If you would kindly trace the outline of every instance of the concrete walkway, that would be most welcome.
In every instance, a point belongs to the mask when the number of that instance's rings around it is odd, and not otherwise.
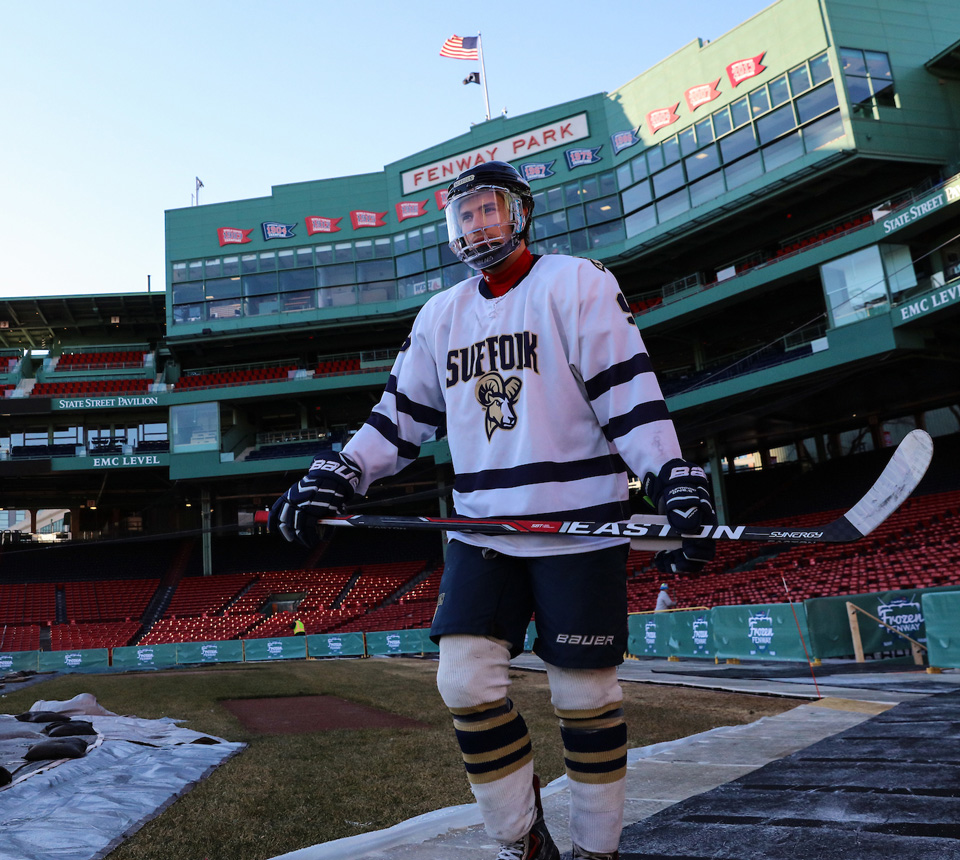
[[[815,683],[805,666],[778,664],[731,667],[700,661],[676,662],[646,659],[626,661],[619,672],[622,682],[676,685],[797,698],[798,707],[778,716],[764,718],[745,726],[723,727],[682,739],[632,750],[628,756],[626,822],[621,859],[667,857],[774,857],[780,854],[721,853],[697,853],[690,844],[687,853],[642,852],[646,838],[640,831],[650,817],[673,808],[684,809],[688,819],[697,813],[683,806],[709,800],[712,791],[833,737],[842,735],[901,703],[935,702],[939,693],[960,691],[960,672],[932,675],[905,665],[903,671],[851,672],[849,664],[825,665]],[[473,803],[429,813],[385,830],[317,845],[282,855],[274,860],[448,860],[493,860],[498,847],[486,836]],[[567,779],[562,777],[543,788],[544,816],[561,851],[570,852],[570,841],[566,827],[568,800]],[[847,847],[843,853],[804,854],[793,848],[785,856],[862,860]],[[543,672],[540,659],[528,654],[516,659],[514,667]],[[886,856],[914,856],[900,853],[888,839]],[[957,854],[932,854],[928,857],[960,857],[960,841],[956,842]],[[767,851],[761,831],[749,831]],[[907,720],[893,722],[909,732],[913,723]],[[902,770],[894,778],[909,781],[911,776]],[[796,800],[784,790],[784,802]],[[960,693],[946,697],[960,702]]]

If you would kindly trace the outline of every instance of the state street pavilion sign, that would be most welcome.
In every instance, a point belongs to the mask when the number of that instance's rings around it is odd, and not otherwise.
[[[507,162],[521,158],[529,158],[556,147],[589,137],[587,113],[580,114],[553,122],[477,148],[459,153],[438,161],[411,169],[402,173],[402,192],[405,196],[439,184],[448,184],[462,172],[478,165],[496,160]]]
[[[51,402],[52,410],[91,409],[140,408],[160,405],[160,397],[156,394],[141,394],[139,395],[125,395],[91,396],[68,398],[54,398]]]

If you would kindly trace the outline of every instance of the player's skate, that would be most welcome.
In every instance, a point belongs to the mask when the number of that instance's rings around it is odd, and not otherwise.
[[[498,854],[496,860],[560,860],[560,853],[545,825],[541,803],[539,778],[534,774],[533,785],[535,793],[536,813],[536,818],[530,831],[521,839],[516,842],[502,845]]]
[[[577,860],[577,858],[583,858],[583,860],[619,860],[619,851],[609,852],[591,852],[581,848],[574,843],[572,853],[572,860]]]

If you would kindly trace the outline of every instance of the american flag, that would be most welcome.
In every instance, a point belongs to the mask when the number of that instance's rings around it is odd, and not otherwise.
[[[478,45],[479,41],[479,37],[466,37],[462,38],[456,35],[453,35],[445,41],[440,52],[441,56],[450,58],[466,60],[475,60],[479,59]]]

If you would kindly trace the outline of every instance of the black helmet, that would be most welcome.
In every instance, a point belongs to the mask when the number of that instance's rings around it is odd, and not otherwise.
[[[513,166],[505,162],[493,161],[480,164],[462,173],[449,186],[445,211],[450,247],[460,260],[475,269],[479,270],[491,267],[507,258],[527,237],[534,207],[533,197],[529,184]]]

